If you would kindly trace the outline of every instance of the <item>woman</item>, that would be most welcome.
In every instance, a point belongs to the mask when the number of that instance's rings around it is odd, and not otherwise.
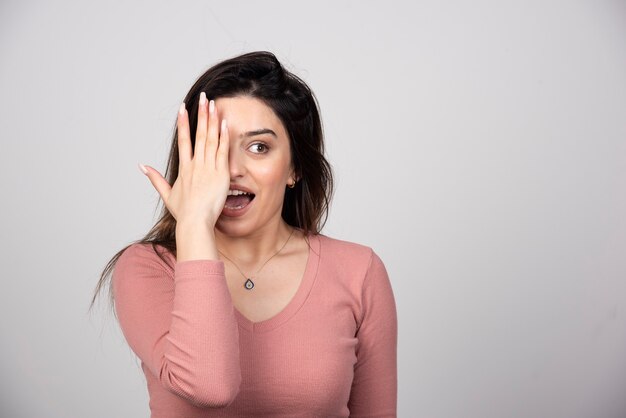
[[[321,235],[320,219],[327,213],[333,185],[331,168],[325,158],[321,123],[314,95],[302,80],[284,69],[272,53],[255,51],[216,64],[197,80],[181,105],[165,178],[152,167],[140,165],[166,206],[159,221],[143,240],[133,243],[116,254],[104,273],[113,268],[112,291],[117,317],[128,344],[141,361],[150,397],[151,417],[396,417],[397,394],[397,320],[394,296],[384,264],[370,247]]]

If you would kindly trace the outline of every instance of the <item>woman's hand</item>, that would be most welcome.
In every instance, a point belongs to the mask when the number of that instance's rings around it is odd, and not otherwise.
[[[214,105],[210,106],[207,102],[205,93],[203,91],[200,97],[195,147],[193,155],[190,135],[188,115],[183,103],[179,112],[177,124],[178,130],[179,170],[178,176],[172,188],[156,169],[149,167],[146,174],[160,195],[169,211],[176,220],[178,225],[205,225],[212,230],[224,207],[230,184],[230,176],[228,164],[229,137],[226,120],[222,120],[220,134],[217,112]]]

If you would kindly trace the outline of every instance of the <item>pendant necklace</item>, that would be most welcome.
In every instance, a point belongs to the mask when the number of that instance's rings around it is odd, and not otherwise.
[[[292,226],[292,230],[290,235],[283,245],[280,250],[270,257],[261,267],[255,274],[254,276],[247,277],[231,259],[226,256],[218,250],[218,252],[232,263],[239,271],[243,275],[244,279],[247,279],[244,284],[244,288],[248,290],[252,290],[255,285],[251,278],[256,278],[256,276],[270,259],[277,255],[286,245],[295,230]]]

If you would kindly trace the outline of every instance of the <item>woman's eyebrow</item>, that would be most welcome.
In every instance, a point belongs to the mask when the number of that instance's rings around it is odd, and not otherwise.
[[[270,134],[277,138],[277,137],[276,133],[272,130],[271,129],[263,128],[264,129],[259,129],[240,134],[240,137],[249,137],[257,135],[266,134]]]

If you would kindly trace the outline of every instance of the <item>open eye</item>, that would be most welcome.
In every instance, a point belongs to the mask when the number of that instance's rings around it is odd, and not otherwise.
[[[257,151],[259,151],[254,153],[262,154],[268,152],[269,148],[266,144],[261,142],[258,142],[251,145],[252,148],[256,148]]]

